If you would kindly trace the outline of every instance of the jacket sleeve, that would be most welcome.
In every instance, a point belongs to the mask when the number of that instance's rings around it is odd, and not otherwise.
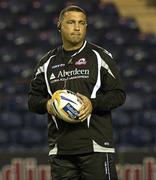
[[[98,112],[110,111],[111,110],[123,104],[125,101],[126,96],[125,93],[121,79],[115,62],[114,59],[105,53],[104,52],[101,56],[101,68],[100,72],[101,82],[101,87],[98,91],[96,97],[97,98],[91,99],[91,100],[93,107],[93,113]]]
[[[44,76],[44,62],[46,62],[49,53],[47,53],[39,62],[37,66],[36,67],[33,77],[30,83],[30,86],[28,94],[28,107],[30,111],[40,114],[43,114],[47,112],[47,108],[46,107],[47,101],[49,98],[49,97],[48,93]]]

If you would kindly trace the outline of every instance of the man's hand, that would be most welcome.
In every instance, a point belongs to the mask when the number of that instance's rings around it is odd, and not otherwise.
[[[48,113],[54,116],[56,116],[56,114],[55,110],[54,110],[52,105],[53,101],[54,100],[50,99],[47,101],[47,109]]]
[[[85,96],[79,93],[77,93],[77,96],[80,97],[84,104],[83,105],[80,110],[79,117],[79,119],[82,123],[85,119],[86,121],[86,119],[92,112],[92,107],[93,109],[92,104],[88,97]]]

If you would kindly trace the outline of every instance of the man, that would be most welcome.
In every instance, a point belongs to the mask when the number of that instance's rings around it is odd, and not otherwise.
[[[68,6],[61,11],[58,22],[58,29],[62,38],[63,45],[54,49],[49,51],[40,61],[37,67],[33,78],[30,87],[28,104],[31,111],[41,114],[48,113],[48,131],[49,153],[53,180],[117,180],[114,158],[115,150],[113,145],[112,132],[111,110],[123,104],[125,100],[125,95],[119,75],[114,61],[111,54],[102,48],[86,41],[85,39],[87,24],[87,17],[84,10],[77,6]],[[76,93],[83,100],[84,104],[79,114],[80,123],[72,124],[64,121],[56,117],[51,106],[51,96],[57,89],[68,89]]]

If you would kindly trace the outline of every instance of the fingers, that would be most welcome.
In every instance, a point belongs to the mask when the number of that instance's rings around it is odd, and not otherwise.
[[[82,122],[87,118],[90,113],[90,109],[89,106],[85,107],[84,105],[80,111],[79,116],[79,120]]]
[[[88,115],[91,114],[92,110],[92,104],[90,100],[88,100],[90,99],[85,96],[79,93],[76,94],[80,97],[84,104],[83,105],[80,110],[79,115],[79,120],[82,122],[88,118],[86,117],[90,116]]]
[[[53,103],[52,99],[49,99],[47,102],[47,110],[49,114],[56,116],[56,114],[53,108],[52,103]]]

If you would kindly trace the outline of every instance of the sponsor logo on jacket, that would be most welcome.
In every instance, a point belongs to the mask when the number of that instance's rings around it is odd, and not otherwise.
[[[50,79],[51,83],[59,81],[64,81],[66,79],[70,79],[85,78],[83,79],[89,78],[89,69],[81,69],[75,68],[75,69],[68,71],[64,70],[60,70],[57,74],[52,73],[50,77]]]
[[[79,69],[75,68],[74,70],[68,71],[64,71],[66,70],[59,71],[58,76],[57,75],[58,79],[60,77],[64,77],[68,76],[68,77],[72,76],[81,75],[89,75],[89,70],[87,69]]]

